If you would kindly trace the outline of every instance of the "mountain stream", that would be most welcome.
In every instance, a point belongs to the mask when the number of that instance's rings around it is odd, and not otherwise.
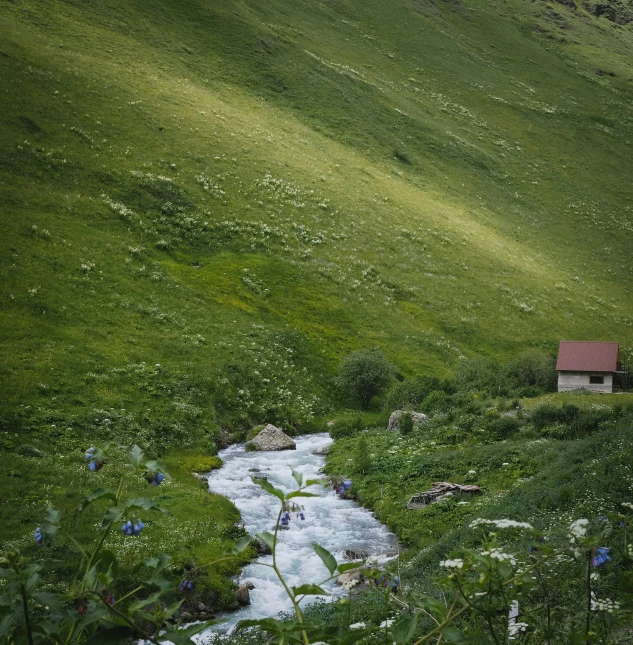
[[[293,500],[304,507],[305,521],[292,512],[289,530],[278,531],[277,562],[289,586],[319,582],[328,576],[328,571],[311,546],[313,541],[329,550],[339,562],[345,561],[345,550],[364,550],[370,555],[393,553],[397,547],[396,537],[367,510],[359,506],[353,501],[340,498],[330,486],[314,485],[307,490],[319,496],[312,498],[297,498]],[[298,449],[275,452],[245,452],[244,445],[233,445],[219,453],[224,462],[223,467],[209,474],[209,491],[226,496],[240,510],[246,531],[252,534],[265,531],[273,532],[280,502],[277,498],[265,492],[250,479],[256,472],[265,475],[270,483],[285,492],[296,489],[296,483],[292,476],[292,470],[301,473],[305,479],[320,479],[325,457],[312,454],[315,449],[331,441],[327,433],[294,437]],[[259,566],[254,562],[245,567],[238,583],[250,582],[255,586],[250,592],[251,604],[237,611],[220,616],[226,621],[215,628],[222,631],[231,630],[239,620],[276,616],[278,612],[292,610],[291,603],[272,568]],[[344,592],[331,581],[323,586],[336,598]],[[260,556],[257,562],[272,563],[272,555]],[[301,604],[315,600],[310,597]]]

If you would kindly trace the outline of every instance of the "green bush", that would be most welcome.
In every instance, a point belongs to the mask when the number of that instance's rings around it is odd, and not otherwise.
[[[517,390],[524,389],[530,389],[535,391],[535,395],[541,392],[555,391],[558,376],[555,367],[555,358],[538,350],[528,350],[518,356],[507,365],[506,372],[508,377],[512,382],[513,388]]]
[[[393,368],[380,348],[373,348],[354,351],[347,356],[340,365],[338,374],[335,380],[335,384],[344,395],[358,403],[362,409],[368,409],[372,399],[382,393],[393,382]]]
[[[385,398],[385,406],[390,410],[403,409],[410,408],[417,409],[432,391],[444,391],[451,390],[452,381],[445,381],[433,376],[416,376],[401,382],[397,383],[390,389]]]
[[[336,420],[333,426],[328,430],[333,439],[339,439],[344,437],[348,437],[356,435],[364,429],[364,424],[362,418],[358,415],[353,417],[345,417]]]
[[[505,416],[491,421],[488,427],[490,434],[497,440],[504,440],[516,434],[521,424],[515,417],[509,416]]]
[[[400,417],[398,421],[398,428],[402,435],[407,435],[412,432],[414,424],[413,423],[413,418],[410,412],[404,412]]]
[[[440,390],[434,390],[427,396],[421,406],[423,412],[428,413],[448,410],[451,403],[449,396],[444,392]]]

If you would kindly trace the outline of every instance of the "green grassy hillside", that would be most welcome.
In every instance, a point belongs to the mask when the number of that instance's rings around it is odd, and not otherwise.
[[[633,346],[630,248],[633,242],[631,191],[633,124],[632,25],[627,4],[573,6],[544,2],[458,0],[452,3],[412,0],[206,1],[15,1],[0,5],[0,197],[2,212],[0,243],[0,447],[11,455],[0,463],[3,476],[14,472],[2,513],[5,538],[28,532],[53,496],[38,496],[17,520],[12,511],[36,485],[15,452],[25,442],[48,456],[77,450],[102,439],[141,444],[151,457],[187,449],[213,454],[220,431],[270,421],[302,428],[337,404],[331,378],[341,358],[355,348],[380,346],[402,374],[455,372],[461,358],[482,355],[503,361],[529,346],[553,351],[559,338],[619,339],[624,348]]]

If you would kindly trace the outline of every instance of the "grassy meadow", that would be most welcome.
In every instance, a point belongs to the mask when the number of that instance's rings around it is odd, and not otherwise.
[[[49,503],[67,508],[96,481],[80,464],[86,447],[104,440],[140,445],[151,457],[163,457],[173,478],[163,494],[173,517],[156,520],[163,534],[151,548],[173,547],[201,555],[224,548],[239,517],[221,500],[205,495],[181,460],[214,455],[220,442],[259,423],[274,422],[294,432],[314,429],[344,406],[331,380],[341,359],[353,349],[379,346],[403,376],[458,374],[463,360],[479,356],[502,362],[531,347],[553,353],[560,339],[618,340],[625,353],[633,347],[631,163],[633,147],[633,31],[625,14],[598,18],[591,7],[514,0],[431,2],[417,0],[199,1],[18,1],[0,5],[0,334],[1,541],[26,544]],[[472,459],[505,459],[510,447],[499,444]],[[568,444],[553,441],[542,464],[555,463]],[[175,530],[186,532],[177,545],[165,536]],[[194,514],[219,524],[206,527],[191,519]],[[515,450],[531,455],[529,441]],[[499,489],[513,483],[499,474]],[[224,586],[220,602],[231,603]]]

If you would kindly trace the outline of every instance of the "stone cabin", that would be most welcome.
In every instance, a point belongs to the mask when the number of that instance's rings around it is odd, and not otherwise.
[[[619,344],[615,342],[587,341],[560,341],[556,367],[558,374],[558,392],[564,392],[583,388],[599,393],[611,393],[622,388],[622,377],[624,373],[620,361]]]

